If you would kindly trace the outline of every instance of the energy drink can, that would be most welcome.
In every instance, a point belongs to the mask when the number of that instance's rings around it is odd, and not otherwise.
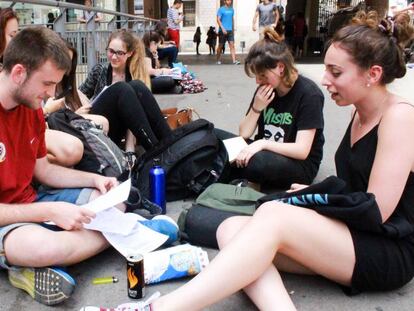
[[[127,273],[128,297],[135,299],[142,299],[145,295],[145,290],[144,267],[144,259],[142,255],[139,254],[135,255],[131,255],[127,257]]]

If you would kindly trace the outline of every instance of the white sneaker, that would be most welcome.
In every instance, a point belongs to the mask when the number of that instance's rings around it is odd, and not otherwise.
[[[122,304],[115,308],[106,308],[90,306],[81,308],[80,311],[149,311],[151,310],[150,305],[153,301],[160,297],[160,292],[157,291],[147,299],[147,300],[135,303],[128,303]]]
[[[217,65],[221,65],[222,64],[221,61],[217,61]]]
[[[237,60],[232,63],[235,65],[239,65],[240,63],[241,62]]]

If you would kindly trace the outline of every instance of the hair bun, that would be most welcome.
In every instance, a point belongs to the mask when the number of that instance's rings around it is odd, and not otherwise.
[[[277,43],[280,43],[285,40],[283,34],[279,34],[273,27],[267,26],[269,27],[265,27],[263,31],[263,36],[265,40],[268,40],[273,41]]]

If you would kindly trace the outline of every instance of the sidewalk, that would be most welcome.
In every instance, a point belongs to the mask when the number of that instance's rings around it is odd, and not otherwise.
[[[125,259],[112,249],[110,249],[87,261],[69,268],[68,272],[76,279],[78,285],[73,296],[63,304],[53,308],[44,306],[35,302],[25,293],[12,287],[9,283],[6,271],[0,271],[0,310],[14,311],[33,310],[77,310],[86,305],[113,307],[128,301],[127,292]],[[213,56],[211,61],[207,55],[202,55],[197,62],[183,57],[185,63],[189,64],[188,68],[202,80],[208,88],[204,93],[187,95],[168,95],[156,96],[161,106],[194,107],[201,117],[214,122],[216,127],[235,132],[237,131],[239,121],[245,113],[255,89],[255,81],[245,75],[243,65],[215,65]],[[290,275],[284,274],[283,279],[298,310],[341,311],[383,311],[390,310],[407,311],[414,310],[414,281],[399,290],[385,293],[370,293],[352,297],[345,296],[338,286],[319,277]],[[325,142],[324,157],[317,179],[321,179],[334,173],[333,156],[350,118],[350,108],[338,108],[325,92]],[[240,292],[207,309],[213,311],[234,311],[257,310],[243,293]],[[414,78],[414,69],[410,69],[404,79],[392,85],[391,89],[406,97],[414,103],[414,94],[411,89]],[[319,64],[302,64],[297,66],[301,72],[319,83],[323,74],[324,67]],[[179,280],[146,287],[147,297],[156,290],[166,294],[182,284],[187,280]],[[190,205],[190,201],[178,201],[167,204],[168,215],[176,219],[183,207]],[[96,285],[90,284],[94,277],[116,276],[120,281],[114,284]],[[217,250],[208,250],[210,261],[215,255]],[[219,282],[205,286],[227,286]],[[227,54],[226,59],[231,60]]]

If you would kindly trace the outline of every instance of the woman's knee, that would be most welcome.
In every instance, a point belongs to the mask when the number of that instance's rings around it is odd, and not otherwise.
[[[133,88],[133,89],[137,95],[141,96],[141,94],[146,94],[151,93],[151,92],[148,88],[142,81],[138,80],[132,80],[128,82],[128,85]]]
[[[46,144],[49,152],[52,156],[53,162],[60,165],[69,167],[77,164],[81,160],[84,151],[84,147],[82,141],[76,137],[66,133],[57,131],[51,135],[46,135]]]
[[[247,222],[250,217],[234,216],[236,217],[232,217],[228,218],[221,223],[218,228],[216,232],[216,236],[219,247],[219,248],[223,248],[237,233]]]
[[[285,214],[286,216],[286,211],[289,207],[289,205],[280,202],[272,201],[268,201],[259,206],[254,215],[255,220],[259,221],[263,226],[264,229],[267,226],[274,229],[278,228],[279,225],[284,222]]]

